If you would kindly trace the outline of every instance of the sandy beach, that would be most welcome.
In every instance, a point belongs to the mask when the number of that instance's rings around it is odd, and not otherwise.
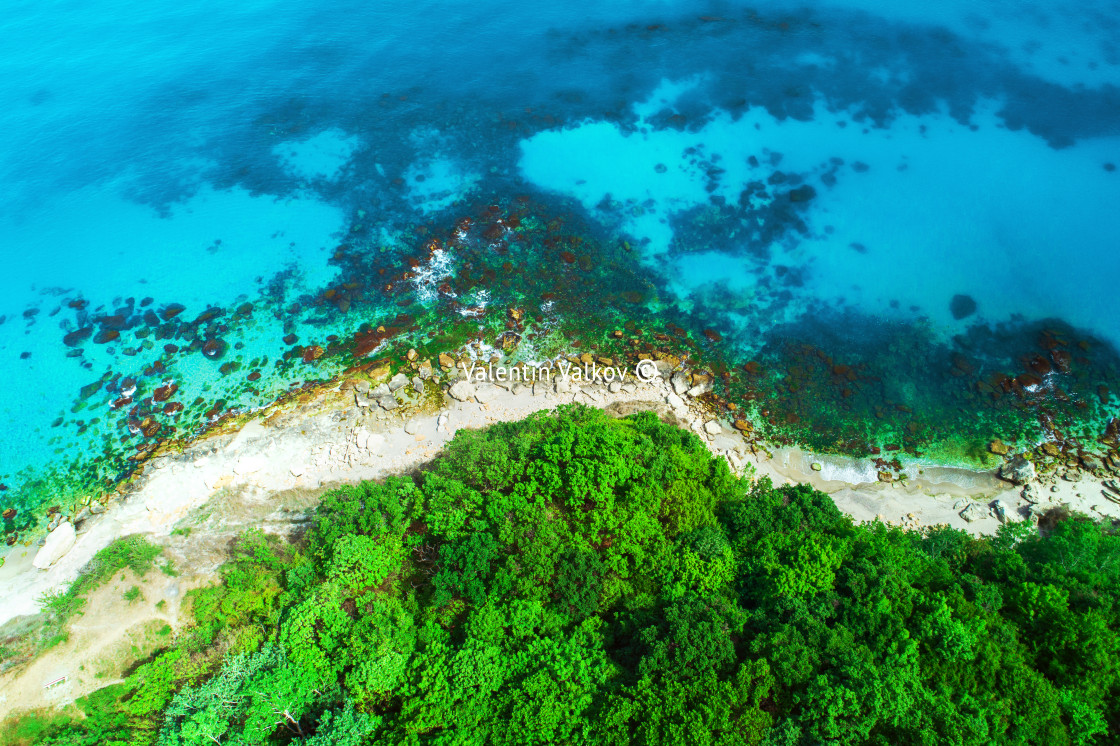
[[[217,497],[232,495],[267,505],[276,495],[295,491],[316,495],[333,486],[380,478],[413,469],[432,459],[460,428],[479,428],[573,402],[608,409],[620,414],[649,409],[697,433],[715,454],[727,459],[734,472],[770,477],[776,484],[805,482],[829,494],[840,509],[859,521],[878,520],[911,527],[945,524],[977,534],[995,532],[1002,522],[993,506],[998,500],[1006,520],[1024,520],[1059,505],[1097,517],[1120,517],[1120,505],[1106,498],[1107,489],[1089,474],[1037,483],[1023,499],[1024,488],[1001,480],[992,473],[910,464],[904,481],[880,482],[872,462],[838,456],[820,456],[790,448],[754,452],[736,429],[707,415],[701,400],[675,393],[664,369],[654,380],[583,384],[563,379],[529,382],[467,380],[461,373],[457,382],[395,378],[390,382],[345,380],[296,401],[259,411],[236,431],[208,435],[179,452],[156,456],[102,513],[81,519],[73,546],[43,571],[32,566],[40,546],[17,548],[0,569],[0,624],[38,611],[41,594],[64,587],[96,553],[117,538],[131,533],[165,536],[207,507],[219,510]],[[302,513],[275,517],[269,524],[274,531]],[[960,516],[971,504],[970,521]]]

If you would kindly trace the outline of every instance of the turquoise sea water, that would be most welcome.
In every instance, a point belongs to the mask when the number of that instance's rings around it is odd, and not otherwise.
[[[0,259],[1,481],[13,506],[44,499],[36,478],[80,467],[88,478],[114,479],[129,468],[123,457],[145,444],[147,419],[191,433],[220,411],[263,405],[296,382],[332,374],[343,362],[303,364],[293,345],[326,344],[403,312],[400,297],[371,291],[384,280],[372,267],[402,265],[413,317],[436,318],[486,304],[487,289],[473,286],[450,302],[434,289],[469,263],[450,249],[407,265],[427,236],[450,236],[461,217],[526,194],[552,217],[569,215],[592,235],[634,247],[625,266],[658,290],[648,313],[670,312],[717,330],[728,355],[742,362],[796,337],[827,351],[829,359],[923,358],[908,336],[975,359],[992,352],[1014,377],[1045,327],[1093,359],[1072,373],[1105,417],[1115,405],[1115,348],[1120,339],[1120,3],[999,2],[766,4],[664,2],[540,3],[123,3],[97,0],[80,4],[11,2],[0,20]],[[874,377],[890,391],[892,413],[937,405],[918,364]],[[1046,389],[1054,363],[1047,362],[1031,387]]]

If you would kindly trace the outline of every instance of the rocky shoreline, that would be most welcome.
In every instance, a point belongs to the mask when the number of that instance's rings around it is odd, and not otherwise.
[[[1064,508],[1108,519],[1120,518],[1120,486],[1115,479],[1117,463],[1092,456],[1039,475],[1030,461],[1009,451],[999,477],[994,473],[915,463],[885,475],[875,461],[839,456],[820,456],[795,448],[766,449],[749,437],[750,424],[713,411],[707,398],[711,380],[701,372],[691,373],[664,361],[650,361],[645,368],[588,375],[589,355],[553,361],[546,369],[484,365],[442,354],[436,365],[409,354],[410,371],[392,374],[389,364],[372,364],[332,384],[316,387],[174,451],[158,454],[108,503],[94,501],[72,517],[57,515],[42,545],[15,549],[0,570],[0,623],[37,612],[40,595],[65,586],[97,552],[118,537],[134,533],[165,536],[220,493],[232,493],[263,502],[279,492],[296,489],[319,493],[333,486],[379,478],[417,468],[434,457],[458,429],[482,427],[572,402],[607,409],[620,416],[645,409],[695,432],[738,473],[769,477],[776,482],[806,482],[831,495],[839,508],[858,520],[878,520],[911,527],[945,524],[977,533],[993,533],[1006,520],[1038,520],[1051,510]]]

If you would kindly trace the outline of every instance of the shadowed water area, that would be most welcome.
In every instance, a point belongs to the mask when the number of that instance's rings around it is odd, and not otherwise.
[[[196,436],[221,417],[266,405],[294,388],[375,359],[399,361],[411,346],[431,360],[474,339],[513,361],[588,351],[617,360],[686,355],[714,378],[713,408],[749,424],[749,438],[871,458],[980,463],[992,438],[1029,446],[1048,439],[1066,450],[1115,446],[1120,329],[1114,294],[1120,277],[1120,6],[1116,3],[949,3],[910,11],[861,0],[843,4],[603,3],[577,8],[568,4],[448,3],[132,4],[98,2],[64,9],[19,3],[6,14],[0,65],[0,180],[0,368],[4,375],[0,479],[8,540],[44,520],[43,505],[65,510],[125,477],[162,441]]]

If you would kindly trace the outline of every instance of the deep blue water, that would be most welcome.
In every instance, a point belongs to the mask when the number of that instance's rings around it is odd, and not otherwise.
[[[383,311],[373,303],[358,317],[328,319],[291,301],[323,290],[340,270],[330,257],[355,224],[378,238],[369,250],[394,252],[403,225],[453,221],[458,204],[527,192],[564,205],[635,244],[635,261],[663,288],[661,303],[714,320],[728,345],[748,352],[783,325],[834,317],[917,323],[946,340],[970,327],[1058,319],[1115,346],[1120,340],[1120,208],[1120,3],[999,2],[768,4],[647,2],[561,3],[442,2],[128,3],[9,2],[0,23],[0,259],[0,371],[5,385],[0,403],[0,480],[16,492],[36,474],[119,443],[129,424],[110,404],[122,391],[88,387],[111,374],[177,384],[182,401],[225,399],[228,406],[262,405],[291,383],[282,373],[268,372],[252,394],[202,356],[172,355],[150,337],[63,344],[99,317],[137,317],[181,303],[184,317],[252,302],[258,310],[229,321],[222,337],[251,368],[267,368],[287,349],[284,334],[346,334]],[[779,204],[774,184],[809,190]]]

